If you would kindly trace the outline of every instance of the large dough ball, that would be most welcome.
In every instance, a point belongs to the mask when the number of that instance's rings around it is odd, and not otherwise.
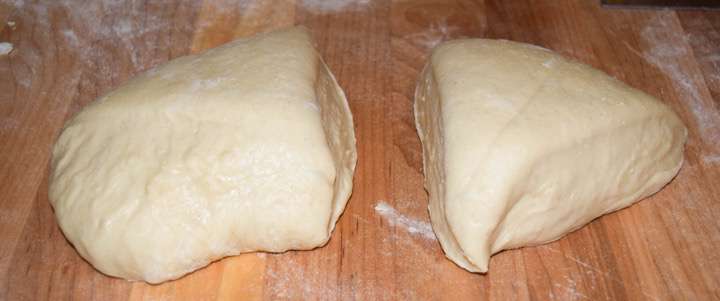
[[[590,67],[570,61],[545,49],[511,41],[474,39],[449,42],[435,49],[424,71],[416,93],[415,110],[418,131],[423,144],[426,185],[430,198],[429,208],[433,227],[447,256],[465,269],[475,272],[486,272],[490,255],[505,249],[541,244],[557,239],[601,215],[627,206],[658,191],[676,175],[683,161],[683,146],[686,139],[686,129],[676,115],[659,101]]]
[[[350,195],[356,156],[352,119],[344,94],[312,46],[309,34],[302,27],[235,41],[202,54],[179,58],[135,78],[84,109],[67,124],[54,148],[49,196],[62,230],[81,255],[102,272],[113,276],[156,283],[177,278],[222,257],[253,251],[281,252],[292,249],[312,249],[326,243]]]

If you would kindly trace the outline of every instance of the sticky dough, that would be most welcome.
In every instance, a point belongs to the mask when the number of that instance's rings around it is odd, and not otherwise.
[[[434,230],[448,258],[471,272],[487,272],[489,256],[502,250],[540,244],[555,240],[602,215],[628,206],[658,191],[676,175],[683,161],[683,146],[686,139],[686,128],[672,111],[657,100],[593,68],[571,61],[540,47],[502,40],[469,39],[448,42],[435,49],[419,83],[415,99],[417,129],[423,145],[424,168],[430,200],[429,209]]]
[[[177,278],[223,257],[251,251],[277,252],[312,249],[326,243],[350,195],[356,156],[352,119],[344,94],[312,45],[309,34],[301,27],[234,41],[201,54],[179,58],[136,77],[84,109],[67,124],[54,147],[49,196],[61,228],[68,239],[82,256],[100,271],[111,276],[157,283]]]

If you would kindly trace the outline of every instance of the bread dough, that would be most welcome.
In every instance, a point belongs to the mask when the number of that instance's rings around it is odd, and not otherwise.
[[[251,251],[281,252],[292,249],[307,250],[325,244],[350,195],[356,156],[352,119],[344,94],[312,46],[309,34],[301,27],[232,42],[201,54],[182,57],[138,76],[84,109],[67,124],[54,147],[49,196],[62,230],[81,255],[103,273],[128,279],[157,283],[177,278],[223,257]]]
[[[503,40],[469,39],[448,42],[435,49],[416,90],[415,111],[418,132],[423,144],[426,185],[430,199],[429,209],[433,228],[447,256],[459,265],[472,272],[487,272],[490,255],[505,249],[536,245],[555,240],[604,214],[623,208],[658,191],[676,175],[682,163],[686,129],[676,115],[659,101],[593,68],[571,61],[540,47]]]

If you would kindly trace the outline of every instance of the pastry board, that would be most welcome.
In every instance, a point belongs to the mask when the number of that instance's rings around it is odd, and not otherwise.
[[[720,296],[720,135],[720,11],[607,9],[597,1],[468,1],[460,0],[374,1],[370,0],[202,1],[25,1],[0,1],[0,42],[9,42],[13,49],[0,60],[0,300],[513,300],[718,300]],[[236,38],[301,23],[312,31],[318,49],[346,93],[354,116],[359,158],[354,181],[354,192],[328,244],[315,250],[280,254],[254,253],[223,259],[176,281],[157,286],[111,278],[97,272],[75,252],[59,230],[47,198],[48,170],[51,146],[68,118],[92,101],[142,71],[179,56],[200,52]],[[467,37],[501,38],[536,44],[595,67],[662,100],[676,111],[689,129],[684,165],[676,179],[657,194],[629,208],[597,219],[558,241],[541,246],[505,251],[492,258],[488,274],[470,274],[446,259],[429,225],[422,171],[421,148],[414,126],[411,103],[416,81],[431,48],[445,40]]]

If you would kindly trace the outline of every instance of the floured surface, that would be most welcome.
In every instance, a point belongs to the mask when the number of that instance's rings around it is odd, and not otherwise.
[[[8,55],[13,49],[13,44],[6,42],[0,42],[0,56]]]
[[[398,227],[403,231],[405,231],[412,235],[416,235],[426,239],[435,240],[435,236],[432,230],[431,225],[427,222],[411,218],[408,217],[400,213],[390,205],[384,201],[378,201],[374,208],[377,213],[384,217],[389,225]]]
[[[303,8],[315,13],[327,14],[328,13],[341,13],[345,11],[349,11],[358,9],[362,9],[369,5],[370,5],[370,0],[300,0],[299,2]]]
[[[696,113],[703,113],[711,129],[718,107],[712,97],[720,95],[717,12],[604,9],[596,1],[519,3],[512,1],[299,1],[150,1],[129,3],[114,1],[10,1],[0,5],[0,40],[13,43],[13,53],[0,59],[0,193],[0,299],[17,300],[69,299],[82,300],[201,300],[248,298],[274,300],[304,299],[383,300],[619,300],[712,299],[720,277],[720,246],[718,168],[713,162],[711,140],[701,133],[689,94],[671,74],[645,59],[659,46],[673,54],[657,62],[676,66],[682,78],[689,78],[699,97]],[[309,252],[302,251],[263,256],[251,253],[222,260],[178,280],[156,286],[104,277],[83,260],[60,233],[45,195],[49,149],[66,119],[101,95],[117,87],[131,77],[175,57],[208,49],[232,40],[300,23],[311,29],[318,50],[345,91],[354,114],[359,156],[353,196],[327,245]],[[500,38],[537,44],[587,63],[670,104],[689,129],[685,164],[676,180],[646,202],[598,219],[555,243],[505,252],[493,256],[489,274],[474,276],[445,258],[438,242],[409,232],[393,218],[428,224],[427,195],[423,187],[421,147],[415,131],[411,105],[416,83],[431,48],[446,40],[471,37]],[[384,216],[374,209],[381,199],[397,214]]]
[[[672,17],[668,13],[664,12],[648,21],[641,32],[641,37],[652,47],[642,53],[635,51],[636,54],[660,70],[672,80],[674,86],[684,101],[688,104],[700,131],[701,139],[709,148],[704,151],[702,159],[705,163],[714,164],[720,163],[720,115],[717,104],[707,100],[710,96],[706,88],[703,88],[703,79],[700,74],[692,73],[679,62],[690,55],[692,51],[687,43],[689,38],[686,34],[673,31]],[[686,43],[679,44],[673,41],[682,41]]]

